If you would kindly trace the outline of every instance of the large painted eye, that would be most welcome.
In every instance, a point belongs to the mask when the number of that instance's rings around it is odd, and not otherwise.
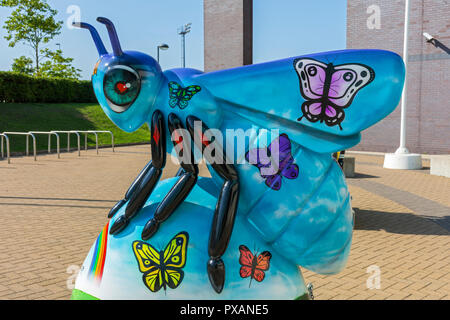
[[[139,95],[141,82],[139,74],[133,69],[129,67],[120,65],[114,67],[107,72],[104,78],[103,88],[106,97],[110,103],[110,107],[116,112],[123,112],[129,108]]]

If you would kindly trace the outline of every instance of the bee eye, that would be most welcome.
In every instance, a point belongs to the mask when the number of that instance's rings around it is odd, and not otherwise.
[[[110,103],[110,107],[116,112],[124,112],[130,107],[139,95],[141,79],[139,75],[136,71],[129,67],[120,65],[114,67],[106,73],[104,78],[103,89],[106,97]]]

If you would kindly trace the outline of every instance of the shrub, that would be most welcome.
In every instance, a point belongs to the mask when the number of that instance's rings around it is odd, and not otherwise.
[[[64,103],[75,102],[84,103],[97,102],[90,81],[84,81],[64,79],[54,78],[47,78],[35,77],[13,72],[4,72],[0,71],[0,102],[7,103]]]

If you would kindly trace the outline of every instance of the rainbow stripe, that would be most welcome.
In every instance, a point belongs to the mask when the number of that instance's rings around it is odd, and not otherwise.
[[[109,222],[103,229],[96,241],[94,252],[92,259],[91,264],[89,271],[89,275],[99,284],[101,281],[103,274],[104,266],[106,257],[107,245]]]

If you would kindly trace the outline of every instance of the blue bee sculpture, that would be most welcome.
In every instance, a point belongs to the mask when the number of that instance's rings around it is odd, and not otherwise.
[[[353,219],[350,197],[343,172],[332,156],[333,152],[350,148],[360,142],[360,132],[381,120],[394,110],[400,100],[405,74],[403,61],[396,53],[378,50],[347,50],[314,54],[209,73],[187,68],[163,71],[153,58],[140,52],[122,50],[114,25],[107,18],[97,18],[107,27],[113,51],[108,54],[96,29],[85,22],[75,24],[90,31],[100,56],[92,77],[95,94],[105,113],[122,131],[133,132],[146,123],[150,126],[152,159],[133,182],[123,199],[112,208],[109,214],[110,222],[106,225],[90,250],[78,276],[72,298],[80,299],[308,299],[308,293],[299,266],[324,274],[338,273],[344,267],[351,247]],[[181,168],[176,177],[159,181],[166,162],[167,152],[178,158]],[[213,177],[207,178],[197,176],[199,155],[205,159]]]

